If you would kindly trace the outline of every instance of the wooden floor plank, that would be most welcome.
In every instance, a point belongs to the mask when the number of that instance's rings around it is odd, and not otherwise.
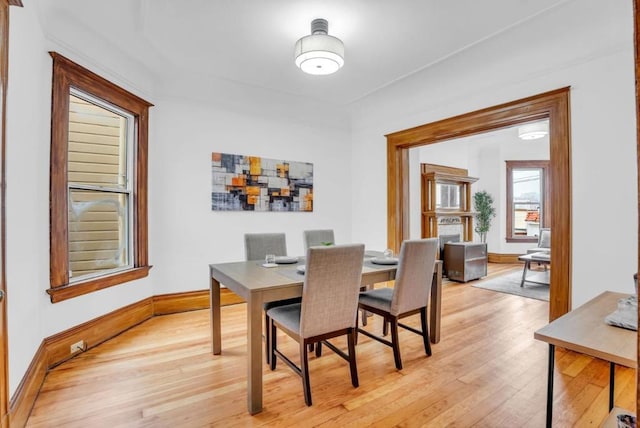
[[[540,427],[545,423],[547,344],[533,339],[533,332],[547,323],[548,303],[476,288],[470,285],[445,281],[443,285],[441,342],[432,346],[434,355],[426,357],[420,336],[404,330],[399,331],[404,368],[401,372],[395,369],[391,349],[361,334],[359,338],[357,353],[360,388],[352,388],[347,363],[327,349],[320,358],[310,355],[311,384],[314,406],[305,407],[300,378],[281,362],[274,372],[264,365],[264,411],[251,417],[246,410],[246,304],[222,307],[223,353],[219,357],[211,355],[209,313],[205,310],[158,316],[58,366],[48,374],[27,423],[28,427],[74,427],[103,426],[107,427],[296,426],[373,426]],[[556,354],[554,426],[596,426],[607,416],[608,390],[608,363],[558,348]],[[616,406],[631,408],[635,402],[635,370],[619,367],[616,371]],[[282,350],[298,362],[298,345],[284,335],[278,335]],[[518,265],[491,265],[486,279],[521,269]],[[380,333],[382,326],[379,317],[370,317],[367,329]],[[419,326],[418,316],[407,319],[408,325]],[[346,341],[337,339],[336,345],[345,350]]]

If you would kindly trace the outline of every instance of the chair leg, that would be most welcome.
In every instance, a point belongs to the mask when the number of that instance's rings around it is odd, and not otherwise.
[[[430,343],[429,333],[426,315],[426,307],[423,307],[420,312],[422,328],[422,333],[425,351],[427,356],[431,356],[432,354]]]
[[[315,353],[316,357],[320,357],[322,353],[322,342],[319,341],[315,346]]]
[[[384,318],[383,321],[383,336],[387,336],[388,332],[388,323],[386,318]]]
[[[275,371],[277,358],[276,357],[275,352],[277,345],[277,340],[276,327],[274,322],[270,318],[269,334],[272,339],[270,342],[270,348],[268,352],[270,361],[270,369]]]
[[[392,317],[389,321],[391,325],[390,324],[391,332],[391,340],[393,349],[395,364],[397,369],[400,370],[403,368],[402,365],[399,347],[398,332],[398,320],[396,317]]]
[[[271,353],[270,344],[270,317],[266,314],[266,310],[265,312],[265,352],[266,364],[270,364],[270,357]]]
[[[361,312],[362,316],[362,326],[366,326],[367,324],[367,320],[368,314],[366,310],[362,309],[360,309],[359,312]],[[370,285],[360,286],[360,291],[364,291],[368,290],[373,289],[373,286]],[[358,325],[359,324],[356,324],[356,329]]]
[[[355,326],[356,326],[353,333],[354,335],[354,344],[357,345],[358,341],[358,335],[359,317],[359,311],[356,311],[356,319]]]
[[[304,392],[305,402],[307,406],[311,406],[312,404],[310,386],[308,366],[308,355],[306,351],[307,347],[306,341],[302,340],[300,343],[300,349],[301,373],[303,388]]]
[[[355,339],[357,332],[357,327],[348,332],[348,345],[349,359],[350,369],[352,384],[354,387],[358,387],[359,385],[357,369],[356,361],[355,346]]]

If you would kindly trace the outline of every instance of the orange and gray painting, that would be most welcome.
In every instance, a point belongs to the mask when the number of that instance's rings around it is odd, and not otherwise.
[[[250,156],[212,152],[212,211],[275,211],[298,212],[313,211],[313,163],[279,160]]]

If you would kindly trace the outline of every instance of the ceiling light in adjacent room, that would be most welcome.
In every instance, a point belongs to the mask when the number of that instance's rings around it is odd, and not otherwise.
[[[328,35],[328,22],[324,19],[316,19],[311,22],[311,35],[303,37],[296,42],[295,49],[295,63],[301,70],[309,74],[320,75],[332,74],[342,67],[344,63],[344,44],[340,39]]]
[[[525,140],[532,140],[542,138],[548,135],[548,124],[547,120],[542,122],[538,122],[526,124],[518,127],[518,138]]]

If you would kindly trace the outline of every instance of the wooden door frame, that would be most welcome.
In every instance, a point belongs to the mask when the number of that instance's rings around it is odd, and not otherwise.
[[[633,0],[634,29],[634,46],[635,68],[636,122],[636,134],[638,187],[638,198],[637,202],[638,210],[638,228],[640,234],[640,86],[639,87],[640,72],[640,23],[639,8],[640,0]],[[636,415],[640,415],[640,330],[638,330],[638,348],[637,359],[638,365],[636,369],[636,395],[637,399],[636,406]],[[639,233],[638,238],[638,264],[637,271],[640,271],[640,235]],[[640,322],[640,308],[638,318]]]
[[[9,6],[22,6],[21,0],[0,0],[0,132],[0,290],[6,293],[6,244],[5,195],[6,191],[5,158],[6,136],[6,96],[8,84],[9,15]],[[8,371],[8,344],[7,317],[6,313],[7,303],[7,297],[0,304],[0,428],[8,428],[10,424],[9,417],[9,394]]]
[[[550,176],[552,185],[550,189],[552,241],[551,261],[554,267],[551,272],[549,319],[553,320],[568,312],[571,306],[571,268],[572,264],[571,207],[571,182],[569,86],[530,97],[460,115],[387,135],[388,195],[388,246],[397,252],[402,241],[409,238],[409,149],[500,129],[526,122],[548,119],[550,134]]]
[[[5,131],[6,109],[6,95],[8,71],[8,25],[9,5],[7,0],[1,0],[0,5],[0,119],[0,290],[6,295],[5,254],[5,160]],[[8,373],[8,344],[7,313],[7,297],[0,304],[0,373],[1,377],[0,384],[0,427],[5,428],[9,427],[9,396]]]

